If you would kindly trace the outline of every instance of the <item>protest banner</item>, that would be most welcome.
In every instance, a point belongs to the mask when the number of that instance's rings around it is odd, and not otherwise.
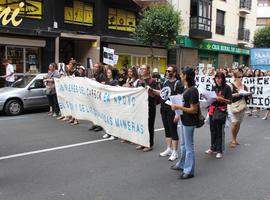
[[[114,49],[106,48],[108,47],[103,47],[103,63],[110,65],[111,65],[113,66],[115,62],[114,58],[114,54],[115,50]]]
[[[76,77],[64,77],[55,80],[58,102],[62,115],[67,116],[72,116],[80,120],[87,120],[91,121],[95,124],[103,127],[106,133],[132,142],[149,148],[148,114],[148,94],[145,88],[135,88],[115,87],[101,84],[88,78]]]
[[[245,84],[250,92],[252,93],[252,95],[247,101],[248,107],[252,107],[269,108],[270,106],[270,77],[266,76],[262,77],[244,77],[243,80],[243,84]],[[200,101],[205,102],[207,101],[204,99],[202,94],[206,91],[211,91],[214,84],[214,78],[210,76],[196,76],[195,81],[196,79],[196,85],[198,89],[200,96]],[[226,78],[227,85],[233,82],[233,78]]]

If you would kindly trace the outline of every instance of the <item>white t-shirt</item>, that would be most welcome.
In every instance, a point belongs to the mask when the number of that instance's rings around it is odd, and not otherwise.
[[[13,74],[10,76],[6,77],[6,79],[5,80],[10,82],[14,82],[15,81],[14,70],[13,65],[9,64],[6,66],[6,75]]]

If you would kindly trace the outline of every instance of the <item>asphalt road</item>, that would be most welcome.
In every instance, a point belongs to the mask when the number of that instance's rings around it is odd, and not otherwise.
[[[136,150],[134,145],[120,143],[120,140],[110,141],[102,140],[102,133],[88,132],[89,122],[82,122],[79,126],[73,127],[49,117],[44,113],[29,113],[15,117],[0,116],[0,200],[172,200],[176,199],[187,200],[270,200],[270,174],[269,170],[270,162],[270,120],[266,121],[252,117],[246,117],[239,135],[240,146],[235,149],[228,148],[229,130],[226,128],[226,151],[223,159],[218,160],[213,157],[205,155],[204,151],[208,148],[210,139],[209,126],[197,129],[195,135],[196,157],[196,170],[195,178],[187,180],[178,180],[178,173],[169,169],[173,163],[164,158],[158,156],[165,146],[163,129],[155,132],[155,147],[153,151],[145,153]],[[159,115],[157,115],[156,128],[163,128]]]

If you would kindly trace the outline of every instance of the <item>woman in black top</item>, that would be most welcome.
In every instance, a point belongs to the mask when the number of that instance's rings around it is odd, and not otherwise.
[[[116,79],[117,72],[116,69],[114,69],[110,66],[109,65],[106,71],[106,78],[107,78],[105,82],[105,85],[116,86],[118,85],[118,81]],[[106,133],[103,135],[103,139],[104,138],[116,139],[117,138]]]
[[[214,81],[215,81],[215,85],[213,88],[217,96],[216,101],[211,104],[208,112],[210,121],[211,143],[211,147],[207,150],[205,152],[206,154],[210,154],[217,153],[215,158],[219,159],[223,157],[223,153],[224,147],[223,148],[224,140],[224,130],[226,118],[223,120],[215,118],[214,114],[217,114],[218,111],[221,111],[221,114],[227,115],[227,105],[231,103],[232,95],[231,88],[226,83],[225,76],[222,72],[218,72],[215,76]]]
[[[171,107],[173,111],[179,109],[183,111],[183,113],[181,116],[181,159],[173,166],[170,168],[182,171],[184,172],[180,174],[180,179],[188,179],[194,177],[195,159],[194,140],[194,130],[196,126],[198,120],[199,102],[199,94],[197,89],[195,86],[195,73],[193,69],[189,67],[183,67],[181,75],[181,79],[185,87],[185,90],[183,94],[183,105],[172,104]]]
[[[159,154],[162,158],[163,157],[169,156],[168,160],[173,161],[177,159],[178,157],[177,149],[178,147],[178,139],[179,141],[177,130],[177,122],[174,121],[175,116],[175,112],[172,110],[170,106],[165,103],[169,98],[169,97],[173,95],[182,94],[184,89],[183,85],[182,85],[181,81],[176,78],[177,74],[177,70],[176,66],[168,66],[167,70],[166,71],[166,76],[167,80],[162,84],[162,89],[159,91],[155,91],[155,93],[161,97],[161,106],[160,111],[164,128],[165,128],[165,139],[167,147],[164,151]]]
[[[140,145],[135,148],[138,150],[142,150],[145,152],[147,152],[153,150],[154,140],[154,127],[156,112],[156,108],[155,95],[153,91],[155,88],[155,90],[159,89],[158,87],[158,83],[151,77],[150,72],[150,67],[148,64],[144,64],[140,66],[140,73],[141,77],[139,81],[138,82],[137,86],[141,86],[147,88],[148,90],[148,115],[148,124],[150,143],[150,148],[141,146]]]

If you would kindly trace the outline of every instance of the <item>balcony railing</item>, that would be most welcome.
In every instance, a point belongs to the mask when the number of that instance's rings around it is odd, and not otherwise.
[[[241,41],[249,42],[250,38],[250,30],[248,29],[240,28],[238,31],[238,40],[243,40]]]
[[[244,9],[251,10],[251,7],[252,3],[251,5],[251,0],[240,0],[240,9]]]
[[[211,31],[211,19],[199,16],[193,16],[195,17],[190,17],[190,29],[197,29],[207,31]]]

